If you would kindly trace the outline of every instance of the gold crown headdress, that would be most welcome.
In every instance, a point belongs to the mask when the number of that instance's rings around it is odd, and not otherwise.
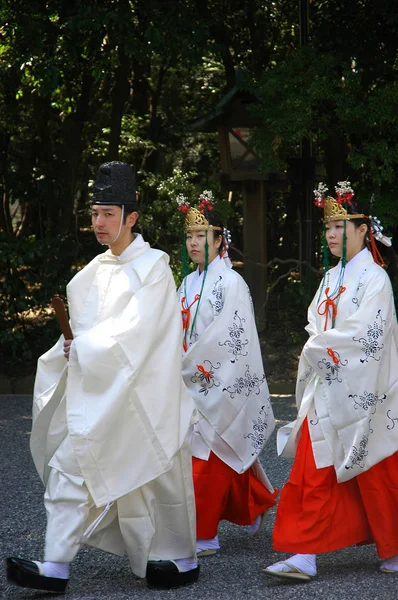
[[[347,221],[353,219],[364,219],[368,221],[368,233],[366,239],[366,244],[372,255],[375,262],[380,265],[384,266],[384,262],[376,246],[376,240],[387,246],[391,246],[391,239],[383,234],[383,228],[376,217],[368,216],[362,213],[349,213],[343,205],[352,206],[352,200],[354,193],[349,181],[338,182],[335,187],[336,195],[336,199],[330,196],[325,196],[328,189],[324,183],[320,183],[317,190],[314,190],[315,200],[315,205],[324,209],[324,223],[339,220]],[[327,246],[325,237],[324,242],[324,260],[326,268],[328,263],[327,254]],[[345,241],[343,247],[343,262],[345,265]]]
[[[348,220],[358,218],[367,218],[363,213],[357,213],[349,214],[344,206],[352,206],[352,199],[355,195],[349,181],[341,181],[335,186],[336,198],[329,196],[325,196],[328,189],[324,183],[320,183],[317,190],[314,190],[315,200],[315,204],[316,206],[324,209],[324,222],[327,222],[335,220]]]
[[[213,195],[211,191],[206,190],[199,196],[199,208],[192,207],[185,196],[179,194],[176,199],[178,206],[178,210],[186,215],[184,228],[186,232],[190,231],[209,230],[216,230],[223,231],[222,227],[210,225],[204,213],[205,210],[209,211],[213,211]]]

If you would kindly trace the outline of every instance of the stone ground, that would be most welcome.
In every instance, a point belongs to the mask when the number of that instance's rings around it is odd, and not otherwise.
[[[273,509],[259,538],[250,538],[244,529],[225,522],[221,524],[219,533],[222,549],[219,555],[201,559],[201,577],[196,585],[169,591],[154,591],[147,588],[145,582],[134,577],[129,570],[127,560],[90,549],[83,549],[74,563],[72,577],[65,597],[69,600],[183,600],[239,600],[244,599],[301,600],[396,600],[398,577],[384,574],[378,571],[379,563],[374,546],[347,549],[322,556],[318,559],[318,579],[306,584],[290,584],[270,579],[262,573],[261,568],[287,556],[272,552],[271,535],[275,514]],[[29,440],[31,396],[1,395],[0,400],[0,465],[1,499],[0,544],[2,559],[11,554],[40,560],[43,547],[45,518],[42,500],[43,490],[30,457],[28,445]],[[271,480],[276,487],[281,487],[286,480],[290,466],[288,461],[276,458],[274,436],[263,453],[262,459]],[[0,598],[10,600],[40,600],[57,596],[8,586],[2,568],[0,574]],[[294,400],[292,396],[274,396],[273,400],[278,426],[295,418]]]

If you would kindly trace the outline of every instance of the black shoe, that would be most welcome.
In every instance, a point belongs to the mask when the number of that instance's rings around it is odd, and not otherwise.
[[[175,564],[169,560],[165,560],[163,561],[151,561],[147,563],[146,577],[148,585],[150,588],[166,589],[174,588],[194,583],[198,580],[200,568],[199,566],[191,570],[184,572],[180,572]]]
[[[40,574],[38,566],[32,561],[27,560],[15,557],[8,557],[6,561],[7,580],[8,582],[21,587],[47,591],[55,593],[64,593],[69,579],[64,579],[44,576]]]

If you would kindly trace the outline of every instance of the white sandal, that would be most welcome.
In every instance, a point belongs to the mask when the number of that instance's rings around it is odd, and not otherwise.
[[[217,550],[215,549],[201,549],[203,550],[198,550],[196,553],[197,558],[202,557],[209,556],[217,554]]]
[[[317,576],[312,576],[304,572],[300,569],[288,561],[280,561],[264,569],[263,568],[263,572],[271,576],[280,578],[285,579],[289,579],[299,581],[308,581],[312,580]],[[276,571],[271,568],[275,566],[280,564],[285,565],[289,568],[289,571]]]

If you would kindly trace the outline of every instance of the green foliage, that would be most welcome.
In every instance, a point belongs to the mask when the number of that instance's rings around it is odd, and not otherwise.
[[[269,302],[266,325],[265,336],[271,335],[273,340],[285,348],[289,348],[292,345],[301,347],[309,337],[304,328],[307,324],[307,311],[319,284],[319,279],[314,273],[306,274],[300,278],[299,272],[294,272],[288,279],[284,286],[278,286],[272,293]],[[271,282],[276,273],[270,273]]]
[[[196,172],[184,172],[178,167],[175,167],[171,176],[159,182],[154,178],[146,180],[147,188],[145,197],[151,196],[148,192],[152,187],[152,193],[157,195],[152,202],[142,203],[140,209],[140,227],[146,239],[153,245],[167,252],[170,256],[170,263],[177,285],[179,285],[182,279],[181,262],[182,245],[184,238],[184,214],[177,210],[177,196],[184,195],[192,205],[197,206],[200,193],[205,190],[197,184],[192,182],[197,178]],[[214,207],[226,224],[233,213],[231,205],[223,199],[223,194],[214,181],[212,188],[214,199]]]
[[[173,2],[133,0],[50,0],[44,3],[34,0],[27,4],[21,0],[4,0],[0,7],[2,45],[0,55],[0,159],[4,173],[2,196],[6,201],[0,208],[0,229],[17,230],[8,207],[18,204],[24,217],[18,225],[18,232],[31,233],[41,238],[63,233],[79,227],[78,212],[83,210],[87,195],[87,182],[103,160],[121,158],[135,165],[145,181],[153,175],[160,179],[170,176],[174,167],[179,166],[185,171],[196,170],[206,185],[209,175],[220,169],[215,135],[206,136],[187,132],[187,123],[208,111],[225,91],[225,83],[229,87],[235,83],[235,69],[244,68],[254,74],[260,73],[296,35],[288,20],[297,13],[296,0],[285,0],[279,4],[248,0],[208,0],[198,3],[177,0]]]
[[[176,211],[175,198],[180,193],[194,201],[202,190],[211,189],[218,200],[226,198],[217,178],[220,169],[217,133],[192,133],[186,125],[209,112],[220,98],[236,84],[236,72],[242,70],[252,79],[250,89],[261,101],[256,115],[261,122],[253,138],[268,171],[288,169],[288,190],[273,190],[268,198],[268,256],[296,257],[299,237],[289,235],[296,225],[297,199],[290,191],[296,185],[289,169],[293,158],[300,156],[303,138],[310,141],[320,169],[331,189],[338,179],[350,178],[360,200],[391,229],[398,229],[398,215],[395,208],[398,183],[397,76],[397,51],[398,19],[387,0],[372,3],[361,0],[311,0],[309,46],[299,46],[298,1],[265,2],[258,0],[204,0],[199,2],[152,0],[47,0],[3,0],[0,6],[0,196],[0,226],[2,246],[0,260],[2,268],[0,314],[2,357],[11,361],[37,354],[56,336],[47,319],[46,308],[54,287],[61,292],[73,271],[70,265],[83,263],[97,250],[79,247],[85,235],[88,184],[102,161],[120,159],[136,166],[141,208],[140,226],[148,241],[169,253],[177,282],[181,276],[180,254],[183,216]],[[234,192],[233,210],[226,202],[216,206],[232,229],[234,244],[240,248],[242,217],[239,193]],[[32,344],[32,315],[39,315],[40,335]],[[300,291],[287,301],[286,312],[295,300],[306,302]],[[74,242],[67,241],[74,231]]]
[[[252,139],[263,158],[264,168],[268,170],[288,169],[292,158],[301,156],[302,140],[309,140],[318,163],[318,178],[328,181],[331,190],[338,180],[349,179],[357,192],[358,201],[381,218],[388,226],[398,227],[398,215],[392,208],[398,189],[398,132],[396,110],[398,103],[398,87],[397,82],[398,54],[396,43],[398,20],[389,13],[387,1],[371,4],[356,0],[335,3],[331,1],[313,1],[311,5],[310,40],[308,44],[293,49],[284,59],[265,71],[263,76],[254,80],[250,89],[261,101],[255,112],[261,122]]]
[[[34,360],[54,343],[59,335],[59,331],[54,319],[50,317],[49,307],[52,295],[65,293],[65,286],[72,274],[68,267],[70,256],[75,253],[71,239],[65,238],[50,244],[38,241],[33,237],[22,239],[0,232],[0,271],[3,275],[0,279],[0,357],[2,364],[2,373],[7,372],[11,375],[24,374],[23,368],[31,365]]]

